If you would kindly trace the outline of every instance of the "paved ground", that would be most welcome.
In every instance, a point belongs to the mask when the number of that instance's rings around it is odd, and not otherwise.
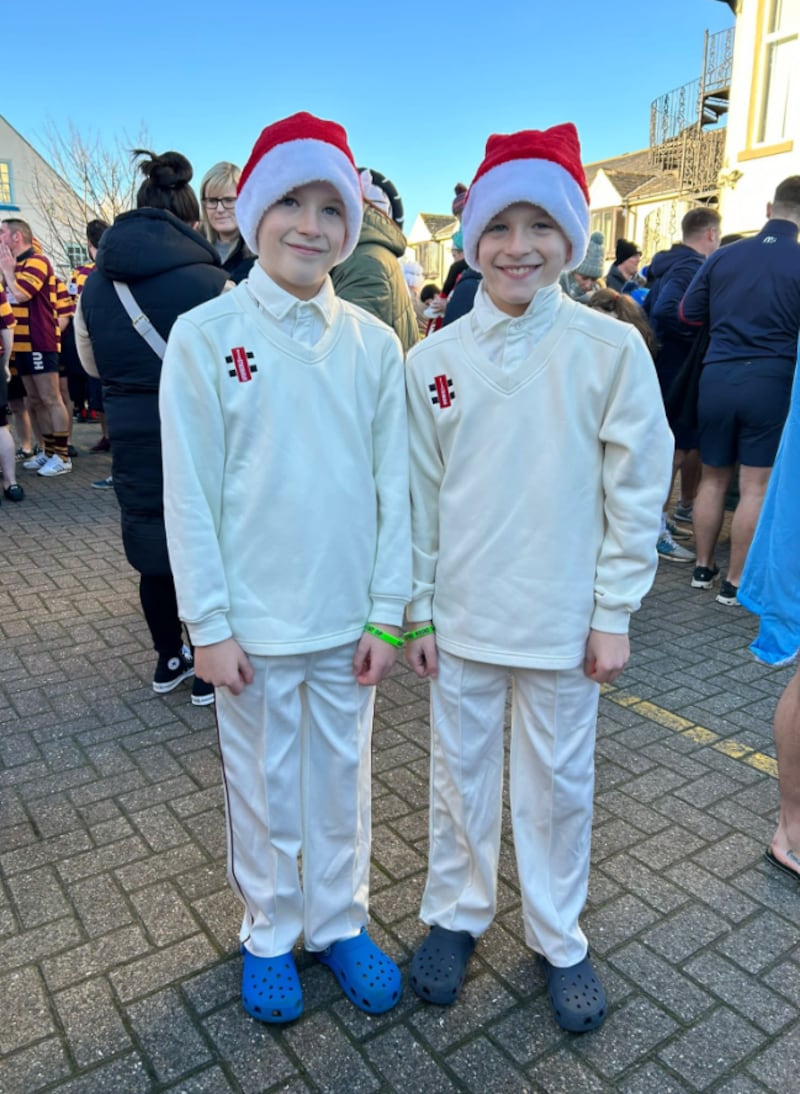
[[[447,1091],[660,1094],[688,1091],[791,1093],[800,1090],[796,1064],[800,1042],[800,889],[765,864],[761,855],[773,827],[777,801],[771,727],[774,704],[789,674],[757,666],[745,649],[754,632],[753,618],[688,588],[687,567],[662,564],[654,591],[634,623],[634,658],[624,677],[601,700],[592,883],[584,922],[613,1004],[601,1031],[579,1038],[558,1031],[548,1012],[542,980],[523,944],[513,853],[506,827],[498,918],[478,947],[461,1001],[451,1010],[426,1007],[407,989],[397,1010],[379,1019],[366,1017],[344,1001],[329,971],[300,957],[307,1012],[297,1024],[279,1031],[253,1022],[239,1007],[238,906],[225,886],[222,804],[212,711],[190,706],[187,687],[160,699],[149,688],[153,665],[132,576],[120,549],[114,493],[92,490],[88,483],[108,473],[109,457],[85,454],[97,427],[77,427],[81,455],[71,476],[49,481],[21,471],[29,500],[0,509],[0,539],[6,561],[0,592],[0,1090],[13,1094],[53,1090],[61,1094],[287,1092]],[[426,781],[428,757],[425,687],[400,669],[380,688],[374,746],[373,929],[404,969],[423,931],[417,919],[427,839]]]

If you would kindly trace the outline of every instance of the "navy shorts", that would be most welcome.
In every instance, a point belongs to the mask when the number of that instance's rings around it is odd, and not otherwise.
[[[673,433],[676,450],[690,451],[698,448],[698,438],[697,429],[688,427],[679,419],[683,416],[667,412],[668,423]],[[680,371],[683,366],[683,362],[671,361],[665,364],[656,360],[656,371],[663,398],[666,404],[668,396]]]
[[[789,407],[795,364],[792,359],[744,359],[728,363],[706,365],[701,373],[698,406],[699,444],[702,463],[714,467],[731,466],[737,462],[750,467],[772,468]]]
[[[59,373],[59,354],[55,352],[46,352],[34,351],[32,352],[16,352],[14,358],[14,366],[20,376],[33,376],[48,373]]]

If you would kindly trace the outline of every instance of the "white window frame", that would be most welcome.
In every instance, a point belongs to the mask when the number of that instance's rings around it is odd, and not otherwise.
[[[73,242],[65,244],[66,259],[71,271],[77,268],[77,267],[86,263],[89,257],[88,252],[85,246],[79,243]]]
[[[757,113],[755,139],[755,145],[775,145],[794,137],[798,115],[797,99],[800,95],[797,72],[800,62],[800,7],[795,0],[769,0],[765,3],[761,55],[760,100]]]
[[[11,162],[7,160],[0,160],[0,205],[14,205],[13,186],[13,181],[11,167]]]

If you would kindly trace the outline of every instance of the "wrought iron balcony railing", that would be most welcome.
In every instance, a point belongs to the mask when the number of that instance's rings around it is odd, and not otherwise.
[[[724,119],[727,112],[732,68],[734,27],[712,35],[705,34],[703,76],[657,98],[651,105],[650,128],[650,156],[653,167],[677,172],[680,190],[701,193],[715,188],[724,150]]]

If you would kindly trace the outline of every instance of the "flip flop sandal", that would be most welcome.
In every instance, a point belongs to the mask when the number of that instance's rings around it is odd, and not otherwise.
[[[292,952],[273,957],[258,957],[242,947],[244,958],[242,978],[242,1003],[246,1011],[253,1017],[262,1022],[274,1024],[287,1023],[301,1016],[303,1009],[302,991],[297,970]]]
[[[787,850],[786,854],[792,861],[797,863],[798,869],[793,869],[785,863],[777,858],[769,846],[765,852],[765,859],[772,865],[786,874],[792,877],[796,882],[800,883],[800,857],[791,849]]]
[[[394,962],[372,941],[364,927],[357,936],[335,942],[323,951],[314,952],[313,956],[333,972],[346,996],[359,1009],[372,1014],[381,1014],[394,1007],[401,997],[402,981],[400,971]]]
[[[419,997],[428,1002],[439,1005],[451,1005],[458,996],[464,981],[467,965],[476,945],[476,939],[466,931],[454,931],[435,925],[413,957],[411,967],[411,981],[413,989]]]
[[[606,1017],[607,1004],[605,992],[588,956],[575,965],[564,968],[555,967],[541,955],[539,959],[545,976],[549,999],[557,1022],[561,1028],[574,1033],[582,1033],[598,1028]]]

